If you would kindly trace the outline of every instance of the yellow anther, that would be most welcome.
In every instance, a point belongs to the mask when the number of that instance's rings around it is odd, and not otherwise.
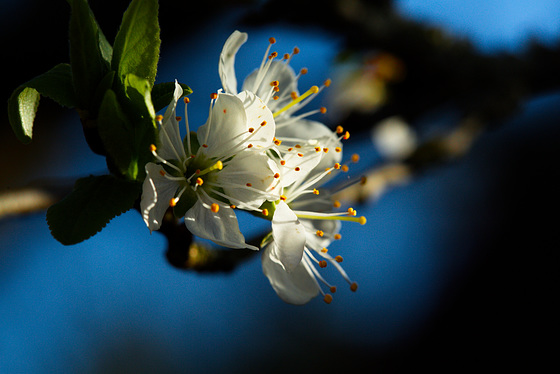
[[[328,294],[326,294],[323,299],[325,303],[329,304],[331,303],[333,299],[332,295]]]
[[[335,261],[337,261],[339,263],[343,262],[343,258],[339,255],[335,257]]]
[[[268,59],[272,60],[273,59],[277,57],[278,55],[278,53],[276,52],[272,52],[268,57]]]
[[[325,87],[329,87],[332,82],[330,78],[326,80],[325,79],[324,85]]]
[[[347,131],[346,131],[343,137],[344,141],[345,140],[349,139],[350,135],[351,134]]]
[[[335,163],[334,168],[338,170],[339,168],[340,170],[341,166],[339,163]]]
[[[327,253],[328,251],[329,250],[325,247],[321,249],[322,254],[323,253]]]
[[[329,149],[330,148],[325,147],[324,149],[323,147],[323,151],[326,153],[328,153]]]
[[[260,126],[264,126],[268,123],[266,121],[262,121],[260,125]]]
[[[287,197],[285,195],[281,195],[280,198],[280,200],[285,201],[287,200]]]
[[[324,233],[323,231],[319,230],[317,230],[316,233],[317,236],[322,237],[323,237]]]
[[[340,153],[342,150],[340,147],[335,147],[335,152]]]
[[[339,125],[340,126],[337,126],[336,130],[337,134],[342,134],[344,131],[343,127]]]
[[[279,85],[279,81],[276,80],[271,82],[270,81],[270,85],[276,87]]]
[[[315,151],[318,153],[321,152],[321,147],[315,147]]]
[[[186,104],[190,103],[190,99],[188,97],[184,97],[183,100],[185,104]]]
[[[297,153],[298,157],[303,157],[303,154],[301,153]]]
[[[211,93],[210,97],[214,100],[217,99],[218,95],[217,93]]]
[[[293,50],[292,54],[295,55],[299,53],[300,51],[300,50],[297,46],[293,48]]]
[[[358,154],[353,154],[351,157],[352,162],[357,163],[359,161],[360,157]]]
[[[308,73],[308,69],[307,68],[303,68],[300,70],[300,74],[304,75]]]
[[[250,133],[254,132],[254,128],[250,127],[248,130],[249,134]]]
[[[199,178],[196,179],[196,184],[200,186],[201,185],[204,183],[203,179],[199,177]]]
[[[326,260],[322,260],[318,262],[319,267],[323,268],[327,267],[327,262]]]
[[[151,144],[150,147],[149,146],[151,152],[155,152],[157,148],[154,144]]]
[[[283,167],[286,163],[286,161],[285,160],[281,160],[280,163]]]
[[[269,212],[266,208],[262,210],[262,214],[265,216],[268,216]]]
[[[270,37],[269,39],[269,43],[271,44],[275,44],[276,43],[276,39],[274,37]]]
[[[341,238],[341,234],[335,234],[334,237],[335,240],[340,240]]]
[[[327,108],[325,107],[321,107],[319,110],[321,114],[325,114],[327,112]]]
[[[157,122],[161,122],[163,119],[163,115],[157,115],[155,118]]]
[[[220,208],[218,204],[214,203],[212,203],[211,206],[211,211],[214,213],[218,213],[219,209]]]
[[[275,173],[274,176],[275,180],[276,179],[280,178],[280,174],[279,173]]]
[[[248,144],[247,148],[251,148],[254,146],[252,144]]]
[[[171,200],[170,198],[169,205],[171,207],[177,206],[176,205],[179,200],[178,198],[172,198]]]
[[[318,195],[319,195],[319,190],[318,190],[314,188],[313,190],[313,194]]]
[[[348,172],[349,169],[347,165],[342,165],[341,169],[342,169],[343,172]]]
[[[340,201],[336,200],[335,200],[333,204],[334,209],[335,208],[339,208],[341,205]]]
[[[302,170],[298,167],[295,167],[294,169],[295,171],[299,171]]]

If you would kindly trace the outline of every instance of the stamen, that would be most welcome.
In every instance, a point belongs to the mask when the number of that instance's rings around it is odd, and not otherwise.
[[[219,209],[219,205],[215,203],[212,203],[211,206],[211,211],[214,213],[218,213]]]
[[[317,93],[319,92],[319,88],[316,86],[312,86],[310,89],[300,96],[294,99],[287,105],[273,114],[273,117],[277,117],[277,116],[303,100],[312,94]]]

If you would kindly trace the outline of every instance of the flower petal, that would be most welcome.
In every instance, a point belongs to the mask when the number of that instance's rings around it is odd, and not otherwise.
[[[159,143],[158,154],[162,158],[167,160],[185,158],[186,156],[183,145],[178,122],[176,118],[176,109],[177,103],[183,92],[182,88],[175,80],[175,88],[173,98],[167,108],[163,118],[161,128],[160,126],[158,139]]]
[[[275,95],[282,97],[286,96],[290,97],[291,93],[294,92],[299,95],[297,88],[297,84],[296,75],[292,67],[285,63],[280,61],[273,61],[268,70],[257,87],[255,87],[256,81],[259,72],[259,68],[254,71],[244,80],[242,90],[246,90],[254,92],[259,97],[264,98],[268,95],[271,89],[270,83],[274,81],[280,82],[278,86],[279,90]],[[277,101],[271,99],[268,104],[272,111],[278,108],[280,101],[282,106],[287,104],[286,102],[281,100]]]
[[[160,228],[163,217],[169,206],[170,200],[174,197],[177,190],[180,186],[176,181],[172,181],[164,177],[161,173],[165,172],[162,166],[152,163],[147,163],[145,167],[147,175],[143,183],[143,190],[140,205],[140,209],[144,220],[150,231],[157,230]]]
[[[274,253],[281,263],[286,272],[293,272],[301,262],[303,256],[306,239],[306,234],[305,229],[294,213],[285,202],[280,201],[276,206],[272,221],[272,231],[274,242]]]
[[[208,119],[206,123],[198,129],[197,134],[198,140],[201,145],[206,145],[204,152],[210,157],[220,158],[223,155],[230,156],[238,152],[246,147],[242,141],[249,135],[247,124],[247,116],[242,101],[234,95],[220,93],[212,108]]]
[[[247,33],[243,33],[236,30],[229,36],[224,45],[220,55],[219,66],[219,75],[224,89],[226,93],[237,94],[237,80],[235,74],[234,66],[236,53],[239,49],[246,41],[248,37]]]
[[[265,248],[261,257],[263,272],[268,279],[271,285],[280,298],[284,301],[291,304],[300,305],[307,303],[319,293],[319,287],[312,274],[309,273],[301,261],[291,273],[286,272],[275,255],[274,242]]]
[[[247,207],[255,209],[259,207],[265,200],[275,200],[279,199],[280,188],[276,188],[279,178],[274,177],[278,170],[277,165],[264,154],[251,151],[243,151],[234,156],[218,174],[216,183],[223,187],[225,194],[244,203],[232,202],[242,209]]]
[[[247,129],[251,128],[255,129],[253,135],[247,140],[256,148],[266,148],[270,147],[274,138],[276,130],[274,117],[271,111],[261,99],[261,98],[249,91],[244,91],[236,95],[242,102],[246,112],[247,124],[246,122]]]
[[[223,204],[219,204],[219,211],[215,213],[208,207],[213,203],[218,203],[217,201],[206,198],[203,201],[200,197],[192,208],[188,210],[185,216],[185,224],[188,230],[193,234],[199,237],[211,240],[219,245],[231,248],[246,248],[258,250],[258,248],[245,243],[245,239],[240,231],[237,219],[233,209]]]

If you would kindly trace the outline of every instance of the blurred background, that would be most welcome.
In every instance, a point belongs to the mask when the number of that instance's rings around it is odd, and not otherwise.
[[[317,118],[332,127],[341,124],[353,133],[345,144],[344,155],[361,154],[360,163],[351,166],[349,176],[360,176],[396,163],[407,168],[409,176],[381,188],[366,190],[353,206],[369,220],[366,226],[343,224],[343,240],[333,244],[329,250],[344,257],[344,269],[361,287],[353,294],[336,272],[327,272],[328,279],[339,286],[330,306],[317,299],[302,307],[284,304],[275,294],[262,272],[258,254],[229,271],[203,272],[176,269],[165,260],[166,239],[157,232],[150,234],[136,210],[117,217],[100,233],[83,243],[66,248],[51,237],[43,212],[0,217],[0,373],[154,373],[238,373],[361,372],[398,373],[421,369],[450,372],[466,370],[524,368],[538,371],[553,362],[554,327],[558,240],[556,233],[557,186],[560,106],[560,3],[552,0],[422,1],[405,0],[383,1],[217,1],[199,3],[161,0],[159,5],[162,46],[157,82],[178,80],[193,88],[188,121],[195,127],[206,121],[208,95],[219,88],[218,59],[223,43],[235,28],[250,33],[236,60],[238,81],[259,64],[271,36],[276,37],[278,53],[290,52],[297,45],[301,51],[290,64],[297,70],[306,66],[310,72],[300,79],[300,91],[332,77],[334,83],[307,107],[327,106],[327,114]],[[76,113],[43,98],[35,122],[33,143],[19,144],[9,125],[5,107],[0,118],[0,188],[3,193],[38,183],[71,183],[79,177],[107,172],[104,158],[89,151]],[[68,58],[67,28],[70,9],[65,1],[0,0],[0,36],[4,49],[3,104],[16,87]],[[89,1],[107,40],[113,40],[128,0]],[[246,236],[259,235],[265,223],[243,230]]]

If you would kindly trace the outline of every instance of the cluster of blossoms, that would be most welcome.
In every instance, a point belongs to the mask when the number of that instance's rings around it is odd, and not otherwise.
[[[299,77],[307,72],[304,68],[297,75],[289,64],[293,56],[300,51],[296,48],[281,58],[269,49],[276,41],[272,38],[259,67],[244,80],[241,91],[237,87],[234,65],[236,53],[247,38],[247,34],[236,31],[227,40],[220,55],[219,72],[223,88],[211,96],[208,120],[194,132],[190,132],[186,110],[189,100],[185,98],[186,137],[182,140],[179,128],[180,117],[176,117],[176,106],[182,95],[182,88],[177,83],[173,99],[163,116],[158,116],[159,132],[158,145],[151,148],[156,162],[147,164],[141,204],[143,218],[150,230],[158,230],[170,206],[175,216],[184,217],[185,226],[195,235],[226,247],[260,249],[246,243],[237,221],[235,209],[243,209],[271,221],[271,232],[261,243],[263,271],[280,298],[291,304],[305,304],[321,292],[325,302],[330,303],[336,288],[326,281],[318,270],[332,264],[355,291],[357,286],[341,267],[342,257],[329,255],[327,248],[333,240],[340,239],[340,221],[351,221],[365,224],[365,218],[356,216],[356,210],[337,211],[341,204],[331,198],[336,191],[321,187],[340,171],[347,171],[347,166],[342,164],[342,141],[350,136],[339,126],[334,132],[321,123],[305,118],[318,112],[324,112],[323,108],[298,114],[299,110],[331,83],[327,81],[320,87],[314,86],[301,95],[297,87]]]

